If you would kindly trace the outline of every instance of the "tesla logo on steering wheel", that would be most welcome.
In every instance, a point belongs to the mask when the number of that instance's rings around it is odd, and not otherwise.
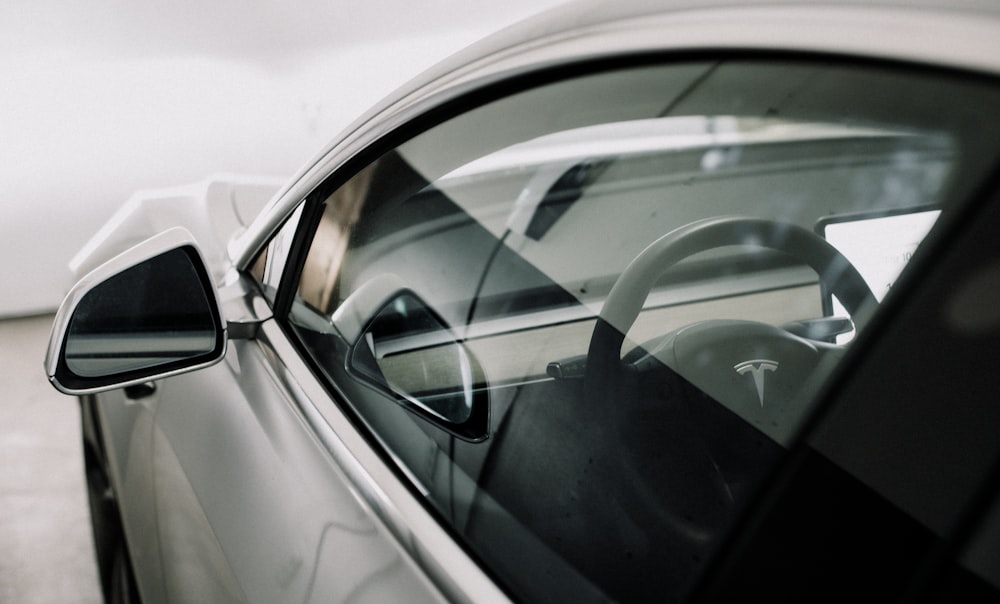
[[[765,372],[775,372],[778,368],[778,363],[774,361],[763,359],[756,359],[739,363],[733,367],[739,374],[743,375],[750,373],[753,377],[761,407],[763,408],[764,402],[764,392]]]

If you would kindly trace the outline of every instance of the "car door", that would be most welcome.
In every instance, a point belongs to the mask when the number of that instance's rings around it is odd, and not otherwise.
[[[224,361],[207,369],[167,379],[134,391],[128,405],[149,409],[153,418],[144,436],[144,450],[132,450],[128,463],[144,463],[151,481],[149,499],[131,499],[140,493],[126,484],[124,516],[131,529],[144,522],[130,542],[157,545],[159,582],[155,574],[139,576],[143,601],[186,602],[393,601],[437,601],[441,597],[357,493],[355,487],[312,427],[301,405],[305,399],[300,385],[289,378],[286,365],[271,339],[285,339],[271,318],[256,326],[255,338],[231,340]],[[246,299],[264,302],[256,285],[249,283]]]
[[[463,99],[383,138],[309,196],[276,299],[278,322],[303,361],[331,401],[317,404],[319,414],[344,413],[340,434],[361,433],[391,471],[375,480],[379,488],[404,488],[389,506],[417,500],[512,597],[529,600],[659,600],[705,595],[715,573],[747,564],[743,549],[727,559],[728,545],[746,531],[768,493],[781,493],[782,470],[798,457],[831,389],[849,378],[845,366],[878,369],[887,361],[865,352],[878,346],[895,300],[905,300],[963,218],[997,160],[997,146],[982,119],[998,99],[994,84],[962,75],[825,57],[711,55],[685,59],[649,58],[556,69]],[[916,524],[922,549],[896,567],[908,579],[948,530],[861,499],[846,517],[882,510]],[[405,533],[412,548],[423,553],[427,519],[417,514]],[[843,227],[856,250],[832,234]],[[850,430],[836,437],[843,447],[855,437]],[[828,475],[818,471],[807,476],[822,483]]]

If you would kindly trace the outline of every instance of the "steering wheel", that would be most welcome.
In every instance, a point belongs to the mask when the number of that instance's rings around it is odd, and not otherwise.
[[[662,236],[638,255],[620,275],[604,304],[592,335],[587,358],[585,378],[588,387],[606,391],[606,384],[615,384],[627,367],[642,366],[642,358],[621,360],[620,353],[625,337],[657,280],[672,266],[693,254],[715,248],[737,245],[749,245],[782,251],[806,263],[818,274],[821,282],[846,308],[856,327],[861,327],[865,314],[878,304],[863,277],[839,251],[816,234],[797,225],[750,217],[715,217],[690,223]],[[646,350],[646,359],[656,358],[713,398],[781,442],[785,436],[783,429],[802,412],[795,409],[792,401],[823,355],[844,348],[796,335],[782,328],[751,321],[709,320],[688,325],[660,339],[653,350]]]

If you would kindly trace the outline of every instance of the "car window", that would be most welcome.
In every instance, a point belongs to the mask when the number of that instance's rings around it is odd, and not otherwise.
[[[287,260],[304,207],[301,203],[282,224],[268,242],[259,250],[247,269],[247,274],[259,285],[264,296],[270,303],[274,303],[276,294],[287,265]]]
[[[322,199],[288,319],[304,348],[333,390],[439,516],[518,598],[672,599],[684,595],[699,578],[740,511],[810,417],[823,382],[877,317],[881,300],[907,292],[892,285],[918,268],[922,240],[975,189],[996,157],[995,136],[976,119],[999,105],[998,91],[972,80],[887,67],[790,60],[731,60],[637,65],[560,78],[473,107],[388,150]]]

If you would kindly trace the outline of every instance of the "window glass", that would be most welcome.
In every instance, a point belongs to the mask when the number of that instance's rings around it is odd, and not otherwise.
[[[250,273],[257,282],[262,284],[265,279],[265,270],[267,265],[268,247],[264,247],[256,256],[250,267]]]
[[[852,345],[852,334],[864,328],[935,222],[974,188],[995,157],[994,137],[977,118],[999,106],[997,93],[978,84],[876,68],[808,62],[732,61],[639,66],[574,77],[510,95],[442,122],[386,153],[325,198],[288,320],[331,385],[391,454],[441,517],[518,597],[538,598],[673,599],[691,589],[746,501],[809,416],[815,390]],[[871,245],[871,219],[892,216],[891,225],[876,223],[882,245]]]
[[[272,238],[257,254],[252,263],[248,268],[250,274],[260,285],[266,299],[273,303],[286,266],[288,257],[303,210],[305,204],[300,204],[285,221]]]

